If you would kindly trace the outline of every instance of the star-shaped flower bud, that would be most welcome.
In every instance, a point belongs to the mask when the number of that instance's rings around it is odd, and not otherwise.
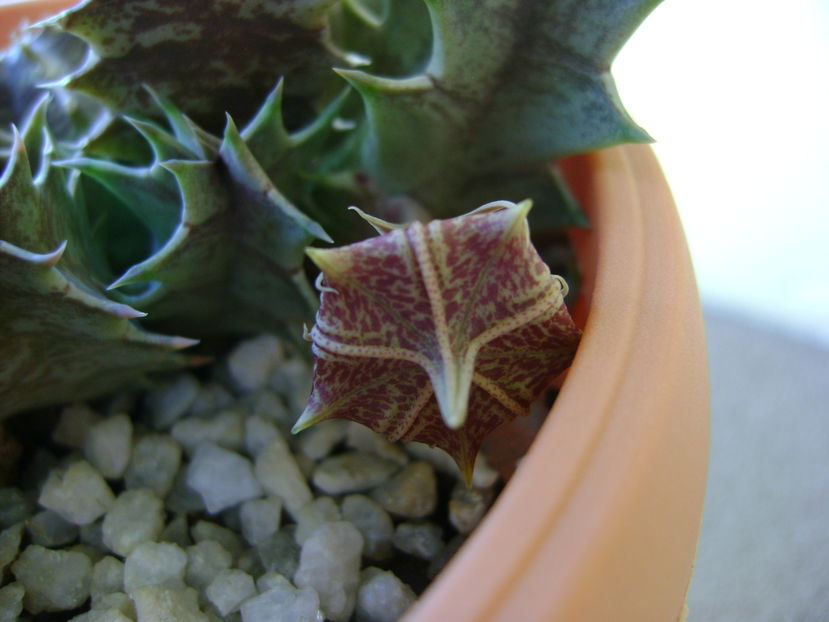
[[[316,359],[312,394],[293,431],[333,417],[358,421],[392,440],[418,441],[442,448],[452,456],[469,480],[476,456],[485,437],[499,424],[528,413],[530,405],[571,361],[580,336],[562,301],[567,287],[560,277],[553,275],[530,243],[526,216],[532,204],[528,201],[519,204],[496,202],[459,217],[400,227],[366,216],[382,235],[346,247],[306,251],[321,270],[321,303],[310,335]]]

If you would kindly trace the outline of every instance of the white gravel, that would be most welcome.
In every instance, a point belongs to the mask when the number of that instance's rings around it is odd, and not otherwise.
[[[365,565],[404,568],[408,563],[435,573],[479,521],[493,498],[494,472],[484,461],[477,464],[473,489],[460,485],[457,469],[445,453],[418,445],[392,444],[362,425],[338,420],[326,422],[294,437],[288,433],[308,394],[310,367],[271,336],[242,341],[227,359],[214,365],[214,377],[204,382],[191,373],[178,374],[156,384],[147,395],[119,395],[99,412],[82,403],[66,406],[52,435],[54,444],[32,455],[20,485],[0,489],[0,570],[11,581],[0,587],[0,622],[50,611],[79,622],[391,622],[399,619],[417,596],[393,571]]]

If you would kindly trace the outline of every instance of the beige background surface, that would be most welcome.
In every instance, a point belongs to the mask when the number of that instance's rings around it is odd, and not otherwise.
[[[706,313],[712,390],[711,458],[706,504],[696,569],[689,597],[690,622],[826,622],[829,618],[829,350],[731,313],[708,308]]]

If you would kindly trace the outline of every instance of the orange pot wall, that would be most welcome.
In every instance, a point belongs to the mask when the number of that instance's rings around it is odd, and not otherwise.
[[[77,0],[35,0],[31,1],[22,1],[0,4],[0,48],[6,48],[21,24],[31,24],[57,13],[77,3]]]
[[[405,618],[407,622],[673,622],[680,619],[692,569],[701,516],[707,463],[709,394],[701,308],[685,240],[667,185],[649,146],[635,145],[614,148],[570,160],[564,169],[594,226],[575,240],[586,276],[584,337],[556,403],[522,463],[479,528]]]
[[[691,573],[703,502],[708,436],[708,385],[701,309],[684,237],[668,188],[650,148],[638,145],[610,149],[569,160],[563,168],[593,222],[593,229],[576,235],[574,240],[585,275],[584,293],[575,313],[586,329],[578,353],[554,407],[521,464],[482,524],[405,618],[405,622],[673,622],[680,617]],[[24,17],[32,22],[75,3],[68,0],[42,0],[0,6],[0,38],[5,43]]]

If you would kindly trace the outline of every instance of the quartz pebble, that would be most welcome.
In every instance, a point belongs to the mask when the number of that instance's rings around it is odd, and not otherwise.
[[[392,540],[395,547],[404,552],[426,560],[430,560],[438,556],[443,548],[442,531],[437,525],[430,523],[419,523],[403,522],[396,527]]]
[[[300,548],[295,539],[295,528],[283,528],[258,544],[256,548],[262,565],[266,571],[277,572],[286,576],[293,576],[299,566]]]
[[[23,600],[25,589],[20,582],[13,582],[0,588],[0,622],[17,622],[18,618],[23,610]]]
[[[118,610],[130,620],[134,620],[136,615],[134,604],[130,596],[123,592],[118,591],[102,595],[92,603],[91,610]]]
[[[203,499],[200,494],[191,488],[187,483],[187,469],[179,469],[172,486],[165,498],[166,508],[171,512],[177,514],[200,513],[205,510]]]
[[[74,617],[69,620],[69,622],[132,622],[132,619],[126,615],[120,610],[116,608],[109,608],[105,609],[96,609]]]
[[[359,578],[360,561],[363,544],[363,539],[359,531],[349,521],[329,522],[315,530],[302,546],[299,566],[293,580],[298,587],[313,587],[320,597],[321,608],[327,618],[335,622],[347,622],[355,607]]]
[[[232,409],[219,412],[209,417],[193,417],[181,420],[174,425],[170,433],[173,438],[178,441],[188,454],[192,455],[199,446],[204,443],[213,443],[234,451],[239,451],[243,449],[245,441],[245,427],[244,416],[239,410]]]
[[[20,522],[0,532],[0,578],[6,568],[17,556],[21,543],[24,527],[24,523]]]
[[[296,519],[297,523],[295,533],[295,538],[298,544],[302,545],[315,530],[325,523],[338,521],[342,519],[340,509],[333,498],[322,496],[315,499],[304,506],[297,512]]]
[[[368,567],[361,572],[356,609],[356,622],[395,622],[402,616],[415,599],[415,595],[411,588],[403,582],[391,571],[385,571],[375,567]]]
[[[255,458],[278,432],[276,424],[262,415],[251,415],[245,421],[245,449],[248,455]]]
[[[104,514],[114,501],[114,495],[100,473],[85,460],[80,460],[71,464],[65,469],[53,470],[42,489],[38,501],[44,507],[55,511],[67,521],[76,525],[84,525],[92,522]]]
[[[201,386],[190,408],[190,414],[198,417],[202,417],[206,415],[211,415],[233,404],[234,398],[230,391],[221,384],[214,382],[210,382]]]
[[[191,588],[176,590],[154,585],[137,589],[132,595],[135,604],[136,614],[136,622],[209,622],[208,617],[198,608],[198,597],[196,591]]]
[[[87,460],[107,479],[118,479],[123,475],[130,459],[133,428],[132,421],[128,415],[122,413],[103,420],[90,427],[84,442],[84,454]]]
[[[357,422],[349,421],[346,434],[346,446],[352,449],[374,454],[391,461],[399,465],[404,465],[408,460],[406,453],[399,445],[390,442],[380,435],[369,428]]]
[[[296,588],[283,578],[283,582],[274,585],[259,595],[246,601],[241,607],[242,622],[323,622],[324,617],[320,609],[320,603],[319,596],[313,588]]]
[[[232,555],[218,542],[214,540],[204,540],[191,546],[186,549],[187,562],[185,574],[186,583],[200,590],[205,589],[221,571],[230,568],[232,564]]]
[[[356,494],[347,496],[343,499],[341,509],[343,518],[356,526],[363,536],[364,540],[364,548],[363,553],[366,558],[377,561],[389,558],[392,553],[392,538],[394,531],[394,526],[391,518],[386,510],[376,502],[364,495]]]
[[[406,443],[406,450],[416,459],[428,462],[438,471],[451,475],[462,482],[463,478],[457,465],[450,455],[442,449],[417,442]],[[498,472],[489,464],[484,453],[480,453],[476,459],[473,470],[472,485],[478,488],[487,488],[493,486],[499,477]]]
[[[26,520],[32,511],[32,505],[30,501],[19,488],[11,487],[5,488],[0,488],[0,528],[4,529]]]
[[[249,500],[243,503],[240,508],[240,518],[242,534],[250,545],[256,545],[277,532],[281,521],[282,501],[276,497],[270,496],[264,498]]]
[[[103,551],[107,548],[103,541],[103,529],[102,520],[98,520],[94,522],[80,527],[79,532],[79,538],[81,543],[86,544]]]
[[[168,429],[191,408],[198,394],[200,387],[198,380],[191,374],[180,374],[172,382],[151,392],[147,398],[147,406],[150,411],[154,427],[159,430],[164,430]]]
[[[236,453],[210,443],[203,443],[195,452],[187,468],[187,484],[201,495],[208,513],[214,514],[248,500],[259,497],[263,491],[253,472],[253,466],[248,459]]]
[[[221,616],[225,616],[230,613],[239,609],[240,605],[249,598],[257,594],[253,577],[239,569],[226,569],[219,572],[205,590],[205,594],[207,598]]]
[[[289,432],[294,422],[294,416],[290,414],[283,400],[278,394],[271,390],[265,389],[252,396],[251,407],[252,412],[273,421],[279,426],[282,431]]]
[[[339,442],[343,440],[346,432],[346,421],[334,419],[332,420],[324,421],[311,427],[298,436],[298,443],[299,451],[306,457],[314,461],[318,461],[326,457]]]
[[[182,461],[182,450],[180,445],[173,439],[166,435],[158,434],[150,434],[140,439],[134,446],[131,460],[124,477],[127,489],[144,488],[151,488],[156,495],[163,498],[171,489]]]
[[[117,498],[110,509],[104,517],[102,529],[103,541],[110,550],[121,556],[126,557],[137,546],[142,542],[155,540],[163,529],[164,511],[162,502],[154,492],[146,487],[122,492]]]
[[[186,514],[180,513],[175,515],[173,519],[164,527],[158,540],[172,543],[184,548],[193,544],[189,531],[189,526]]]
[[[276,434],[256,458],[255,471],[257,478],[265,490],[272,494],[281,498],[289,512],[293,513],[312,500],[312,493],[285,439],[281,434]]]
[[[124,588],[124,563],[112,556],[105,556],[93,565],[91,576],[90,590],[93,606],[105,596],[114,592],[123,592]]]
[[[31,517],[27,522],[27,529],[31,543],[47,547],[56,548],[73,542],[79,535],[78,527],[62,518],[59,514],[51,510],[44,510]]]
[[[430,514],[435,508],[437,501],[437,483],[434,471],[430,464],[421,461],[411,463],[406,466],[398,473],[372,491],[372,497],[390,513],[406,518],[421,518]]]
[[[394,472],[398,469],[398,465],[374,454],[357,451],[352,451],[324,459],[314,470],[312,480],[316,487],[328,494],[341,494],[364,491],[374,487],[383,482]]]
[[[84,404],[72,404],[63,409],[57,424],[52,433],[52,439],[59,444],[78,449],[83,449],[86,436],[90,428],[100,421],[101,416]]]
[[[184,577],[188,556],[180,547],[169,543],[145,542],[138,545],[128,556],[125,561],[123,579],[125,591],[130,594],[143,586],[159,586],[176,590],[184,588]]]
[[[273,335],[262,335],[240,342],[227,357],[227,366],[232,380],[238,389],[242,391],[251,391],[263,388],[267,383],[277,366],[283,360],[283,347],[281,341]]]
[[[49,612],[70,610],[79,606],[88,598],[92,565],[88,557],[82,553],[69,551],[53,551],[37,545],[29,545],[11,567],[13,573],[19,583],[25,588],[24,605],[28,612],[35,614],[45,611]]]
[[[468,534],[476,527],[485,514],[491,500],[491,491],[469,488],[460,484],[453,490],[449,504],[449,521],[461,534]]]
[[[208,521],[199,520],[191,530],[192,539],[197,543],[207,540],[214,540],[219,543],[236,559],[244,550],[244,543],[241,537],[232,530]]]
[[[307,363],[299,358],[295,357],[284,360],[276,367],[268,382],[268,386],[286,398],[289,413],[290,411],[295,419],[304,409],[311,391],[311,377],[309,368]]]

